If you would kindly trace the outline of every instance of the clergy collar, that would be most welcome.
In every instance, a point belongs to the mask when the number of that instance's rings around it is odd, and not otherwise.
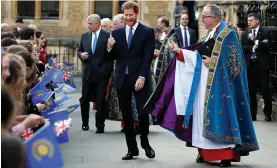
[[[219,27],[219,26],[221,22],[219,22],[214,28],[213,27],[211,31],[215,32]]]

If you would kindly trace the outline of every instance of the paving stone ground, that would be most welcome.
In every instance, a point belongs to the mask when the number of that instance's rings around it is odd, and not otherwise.
[[[63,155],[65,164],[64,168],[207,168],[218,167],[218,161],[210,164],[197,164],[195,161],[197,154],[197,150],[193,148],[187,148],[184,142],[177,139],[173,134],[158,126],[151,126],[149,138],[152,146],[156,152],[156,158],[151,160],[146,157],[143,150],[139,147],[140,153],[139,157],[131,161],[122,161],[121,158],[127,151],[124,134],[120,132],[120,122],[112,121],[106,121],[105,134],[95,134],[95,122],[94,118],[95,112],[91,110],[90,115],[90,131],[81,131],[81,117],[80,108],[70,115],[73,121],[73,125],[69,132],[70,142],[66,144],[62,144],[61,148]],[[258,117],[259,121],[255,122],[254,123],[260,147],[260,150],[252,153],[247,157],[243,157],[240,163],[233,163],[233,167],[264,168],[277,168],[277,122],[273,122],[269,123],[265,122],[261,113]],[[79,91],[70,94],[72,97],[68,104],[78,103],[80,96]],[[76,82],[78,87],[80,87],[80,83]],[[136,137],[139,143],[139,136]]]

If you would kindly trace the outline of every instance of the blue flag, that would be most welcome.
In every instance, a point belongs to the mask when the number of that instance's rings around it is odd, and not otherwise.
[[[51,124],[54,128],[58,142],[60,143],[64,143],[69,142],[68,131],[71,125],[71,118],[68,118],[69,115],[68,110],[62,110],[60,111],[56,111],[49,113],[48,112],[48,117]]]
[[[60,85],[55,91],[57,93],[59,93],[63,91],[63,87],[66,85],[64,84]]]
[[[76,90],[77,89],[70,86],[71,85],[64,84],[63,89],[63,91],[68,92],[66,93],[72,92]]]
[[[72,99],[71,98],[70,96],[64,95],[62,96],[60,96],[55,99],[55,103],[58,105],[61,105],[68,100]]]
[[[30,91],[30,92],[32,99],[33,104],[44,103],[48,101],[52,96],[54,92],[53,91],[49,91],[41,89],[42,90],[36,89],[38,90],[34,90]]]
[[[75,63],[71,63],[64,61],[63,60],[63,65],[64,65],[71,68],[75,67],[77,65]]]
[[[26,150],[27,157],[26,162],[26,167],[29,168],[59,168],[63,166],[63,159],[60,150],[54,131],[49,122],[46,123],[46,124],[37,131],[35,133],[32,137],[24,141]]]
[[[56,57],[55,56],[51,56],[48,61],[49,66],[53,66],[57,68],[58,68],[59,64],[59,62],[58,62]]]
[[[69,114],[76,110],[80,105],[78,104],[74,104],[76,105],[72,105],[68,107],[68,110]]]

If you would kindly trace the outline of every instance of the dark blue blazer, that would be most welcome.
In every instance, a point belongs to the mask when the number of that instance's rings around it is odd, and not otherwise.
[[[82,62],[82,80],[87,80],[91,77],[92,77],[96,79],[105,77],[106,78],[110,77],[112,71],[113,65],[113,58],[111,58],[110,54],[107,50],[107,46],[108,38],[110,37],[110,33],[101,29],[97,42],[96,47],[95,53],[92,53],[91,42],[92,38],[92,34],[91,32],[87,32],[83,33],[81,39],[79,47],[77,53],[78,56]],[[87,52],[89,54],[89,58],[87,60],[83,60],[81,59],[81,55],[83,52]]]
[[[140,75],[146,79],[146,83],[148,80],[148,75],[152,58],[154,52],[155,44],[155,35],[153,29],[142,24],[138,22],[138,25],[132,38],[131,45],[129,50],[126,38],[125,27],[118,28],[111,33],[116,42],[112,50],[112,54],[116,60],[115,74],[115,78],[114,85],[116,89],[121,89],[124,82],[126,67],[128,66],[129,79],[132,85],[135,86],[136,81]]]

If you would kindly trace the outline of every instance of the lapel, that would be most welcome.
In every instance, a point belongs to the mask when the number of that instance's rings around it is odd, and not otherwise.
[[[181,45],[180,47],[183,47],[183,38],[182,34],[181,29],[179,26],[177,29],[176,27],[176,33],[178,38]]]
[[[257,33],[256,39],[259,39],[262,33],[262,28],[260,26]]]
[[[120,35],[120,39],[121,38],[125,40],[120,40],[120,42],[124,43],[123,46],[124,44],[124,48],[128,48],[128,45],[126,35],[126,31],[125,33],[126,29],[125,31],[126,27],[125,26],[121,28],[120,27],[121,31],[119,31]]]
[[[193,40],[194,36],[193,38],[193,34],[192,31],[189,27],[188,30],[190,38],[190,46],[192,44]]]
[[[134,44],[137,40],[138,39],[140,34],[142,34],[140,32],[142,28],[141,25],[141,23],[138,23],[138,25],[136,29],[134,34],[133,35],[129,50],[129,52],[132,48]],[[126,32],[125,35],[126,37]],[[127,46],[128,48],[128,43]]]
[[[102,29],[101,28],[99,35],[97,39],[96,47],[94,55],[97,53],[98,49],[102,42],[102,41],[104,38],[103,39],[104,34]]]
[[[91,54],[93,54],[92,51],[91,43],[92,37],[92,32],[88,32],[88,35],[89,43],[88,43]]]

